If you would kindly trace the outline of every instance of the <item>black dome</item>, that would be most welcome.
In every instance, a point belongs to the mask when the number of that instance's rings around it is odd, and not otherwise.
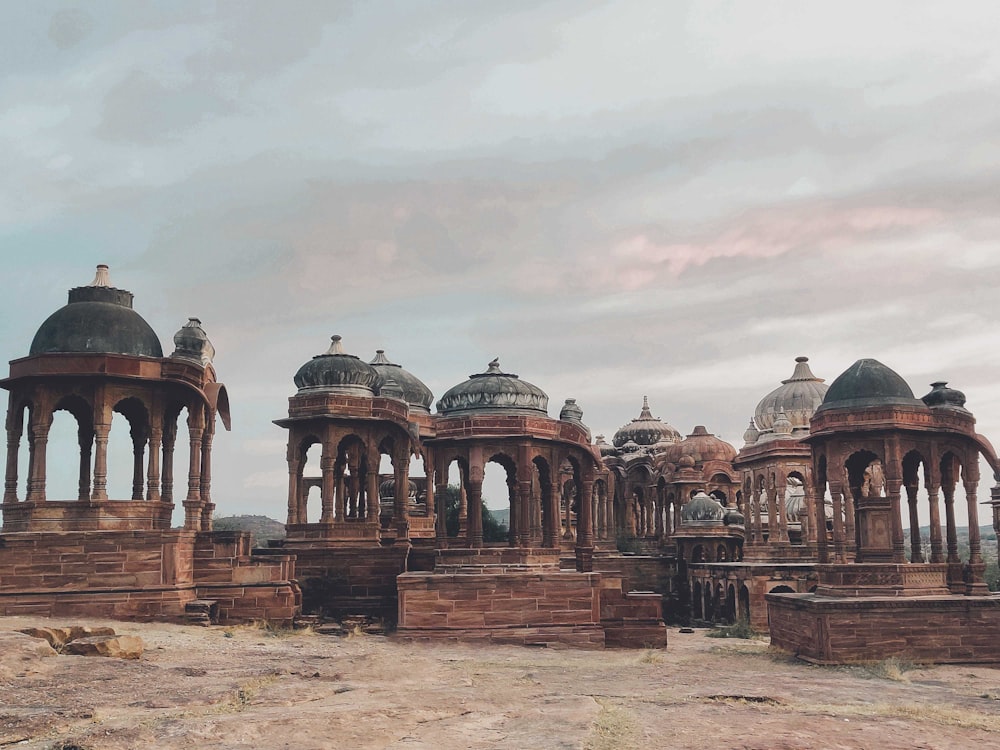
[[[70,289],[68,304],[56,311],[44,321],[34,336],[29,352],[31,356],[49,353],[108,353],[161,358],[163,354],[161,344],[156,334],[146,321],[132,309],[133,295],[128,291],[106,286],[87,286]]]
[[[548,396],[538,387],[521,379],[515,374],[503,372],[496,359],[489,363],[487,372],[470,375],[469,379],[449,389],[436,404],[439,414],[446,415],[500,411],[515,413],[547,415]]]
[[[385,357],[384,350],[379,349],[376,353],[375,358],[369,363],[385,381],[392,380],[402,389],[403,399],[408,405],[426,413],[430,413],[430,408],[433,401],[433,395],[429,388],[414,375],[399,365],[391,362]]]
[[[322,390],[352,395],[373,396],[377,394],[384,381],[373,367],[353,355],[346,354],[343,349],[340,336],[336,335],[331,338],[331,346],[327,352],[314,357],[299,368],[294,377],[294,381],[300,392],[310,390]]]
[[[873,359],[861,359],[836,378],[830,386],[817,412],[833,409],[847,409],[891,405],[914,406],[925,406],[922,402],[915,398],[908,384],[899,374],[878,361]]]

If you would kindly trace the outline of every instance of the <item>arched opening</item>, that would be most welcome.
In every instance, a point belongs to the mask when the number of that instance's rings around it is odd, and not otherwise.
[[[724,612],[724,615],[726,622],[731,624],[736,622],[737,617],[736,606],[736,588],[734,584],[730,583],[727,588],[726,599],[726,604]]]
[[[445,484],[443,503],[445,511],[445,528],[447,537],[452,540],[454,545],[463,547],[467,528],[467,494],[468,472],[463,460],[454,457],[445,467],[441,484]]]
[[[334,466],[334,519],[338,521],[357,522],[375,519],[368,516],[378,514],[378,496],[368,497],[373,490],[378,493],[377,480],[368,481],[369,472],[377,472],[378,467],[370,466],[365,444],[358,435],[350,434],[342,438],[338,444]],[[303,456],[302,466],[305,467],[308,458]],[[373,489],[370,484],[376,485]]]
[[[111,427],[108,439],[107,458],[107,497],[112,500],[143,500],[145,481],[144,470],[145,451],[149,436],[149,414],[142,401],[134,396],[121,400],[113,406]],[[124,429],[127,424],[128,432]]]
[[[795,593],[794,589],[787,585],[781,584],[774,587],[770,589],[768,593]]]
[[[88,501],[90,497],[94,433],[92,419],[92,408],[81,396],[66,396],[58,402],[53,413],[53,420],[48,434],[46,492],[47,500],[65,501],[74,500]],[[76,462],[67,458],[76,455]]]
[[[514,547],[517,542],[516,537],[518,530],[515,524],[517,503],[517,487],[516,464],[511,457],[503,453],[497,453],[491,456],[484,467],[484,489],[482,518],[483,544],[507,544]],[[486,487],[490,487],[490,496],[486,496],[485,491]]]
[[[322,515],[322,477],[320,467],[320,455],[321,449],[319,437],[310,434],[299,443],[300,469],[300,481],[299,485],[301,494],[300,500],[302,511],[300,517],[301,523],[318,523]]]
[[[786,477],[785,496],[784,500],[786,520],[790,542],[794,544],[801,544],[805,542],[809,535],[808,531],[811,525],[807,506],[805,500],[805,479],[799,471],[790,471]]]
[[[906,500],[905,517],[908,521],[908,527],[910,544],[907,549],[907,558],[912,563],[921,563],[930,561],[933,556],[929,539],[922,538],[919,514],[919,496],[924,488],[921,484],[921,465],[926,475],[927,465],[922,455],[917,450],[911,450],[903,458],[902,464],[903,478],[903,484]],[[937,548],[939,560],[941,553],[940,524],[937,525]]]
[[[702,586],[700,581],[695,581],[692,587],[692,610],[694,619],[699,620],[704,620],[704,608],[702,594]]]
[[[555,506],[552,490],[552,477],[549,462],[539,456],[532,460],[532,495],[533,503],[530,536],[531,540],[537,540],[540,536],[543,547],[551,548],[558,545],[557,531],[559,527],[558,510]]]
[[[723,544],[719,544],[716,549],[715,562],[729,562],[729,557],[726,546]]]
[[[707,562],[707,556],[705,548],[701,543],[694,546],[691,555],[691,563],[698,563]]]
[[[30,402],[24,401],[14,409],[11,426],[18,435],[18,451],[16,471],[16,476],[7,476],[8,484],[5,485],[5,499],[12,501],[23,500],[27,499],[27,491],[31,468],[33,452],[30,436],[30,428],[33,408]]]
[[[568,543],[576,538],[576,526],[580,508],[582,486],[580,468],[578,463],[572,459],[565,459],[560,467],[560,508],[561,538]]]
[[[714,588],[713,597],[713,622],[727,622],[728,619],[725,613],[725,605],[726,599],[725,588],[721,582],[717,582]]]

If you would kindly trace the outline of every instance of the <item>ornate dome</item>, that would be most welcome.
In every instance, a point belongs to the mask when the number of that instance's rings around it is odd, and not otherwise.
[[[615,455],[617,453],[617,449],[612,445],[606,442],[604,434],[596,436],[595,445],[599,450],[602,457],[611,456]]]
[[[133,295],[130,291],[110,287],[107,266],[99,264],[96,276],[91,285],[73,288],[68,292],[68,303],[48,317],[37,330],[29,350],[31,356],[49,353],[105,353],[159,358],[163,356],[161,344],[156,334],[146,321],[132,309]]]
[[[756,407],[753,421],[760,432],[757,440],[765,440],[775,435],[774,424],[782,411],[792,426],[791,434],[800,435],[808,432],[810,419],[823,400],[828,388],[823,379],[815,377],[809,367],[807,357],[801,356],[796,358],[796,365],[790,378],[783,380],[781,385],[763,398]],[[748,443],[755,442],[747,439]]]
[[[391,477],[380,483],[378,492],[380,500],[392,500],[395,495],[395,479]],[[417,486],[412,480],[408,480],[407,495],[408,498],[416,498]]]
[[[429,414],[431,405],[433,401],[433,395],[429,388],[414,375],[399,365],[391,362],[385,355],[384,350],[378,349],[375,357],[369,364],[377,371],[384,381],[393,380],[402,391],[402,399],[413,409]]]
[[[191,360],[205,366],[212,362],[216,350],[209,340],[201,325],[201,321],[197,318],[192,317],[174,336],[175,350],[170,356],[174,358],[179,358]]]
[[[932,390],[921,399],[927,406],[938,408],[949,408],[966,412],[967,410],[965,407],[966,397],[963,392],[947,387],[947,382],[939,381],[931,384]]]
[[[924,406],[923,402],[916,399],[909,386],[900,375],[875,359],[860,359],[834,380],[817,412],[832,409],[856,409],[875,406],[897,405],[902,406]]]
[[[679,464],[685,456],[690,457],[698,465],[712,460],[731,461],[736,457],[737,451],[732,445],[709,433],[704,426],[699,425],[694,428],[693,432],[677,445],[673,446],[666,460]]]
[[[449,389],[440,399],[437,404],[437,409],[440,414],[449,416],[469,413],[490,412],[500,411],[505,413],[542,415],[547,416],[548,396],[538,387],[526,381],[519,379],[518,375],[502,372],[497,358],[488,364],[487,372],[469,375],[469,379]]]
[[[375,396],[384,382],[375,369],[355,356],[344,353],[340,335],[333,335],[331,339],[331,345],[327,352],[316,356],[301,366],[294,376],[294,381],[300,392],[315,390],[362,396]]]
[[[671,425],[656,418],[651,414],[648,403],[648,398],[644,395],[642,408],[639,416],[619,429],[615,434],[612,441],[615,446],[621,448],[630,440],[641,446],[651,446],[660,442],[674,443],[681,439],[680,433]]]
[[[725,508],[713,497],[699,490],[681,509],[681,519],[683,523],[698,522],[722,522],[726,513]]]

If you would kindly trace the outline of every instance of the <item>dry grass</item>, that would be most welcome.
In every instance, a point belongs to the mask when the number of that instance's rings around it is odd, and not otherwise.
[[[993,713],[988,714],[954,706],[944,706],[929,704],[900,704],[879,703],[875,704],[817,704],[789,706],[796,713],[818,713],[835,717],[890,718],[929,722],[935,724],[981,730],[1000,734],[1000,715]]]
[[[856,665],[850,665],[842,668],[858,676],[865,678],[885,679],[897,682],[909,683],[910,680],[906,673],[920,668],[920,665],[899,657],[890,657],[884,660],[868,662]]]
[[[584,746],[585,750],[616,750],[635,746],[637,723],[635,717],[628,711],[622,707],[613,705],[604,700],[595,699],[602,708],[594,722],[591,735],[587,740]]]

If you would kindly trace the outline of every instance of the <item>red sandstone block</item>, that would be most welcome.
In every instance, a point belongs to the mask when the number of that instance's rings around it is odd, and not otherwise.
[[[494,602],[492,608],[494,612],[518,612],[537,611],[537,599],[512,599],[510,600],[498,600]]]
[[[529,613],[519,612],[489,612],[484,614],[484,625],[488,627],[505,626],[517,626],[530,623],[531,619]]]

